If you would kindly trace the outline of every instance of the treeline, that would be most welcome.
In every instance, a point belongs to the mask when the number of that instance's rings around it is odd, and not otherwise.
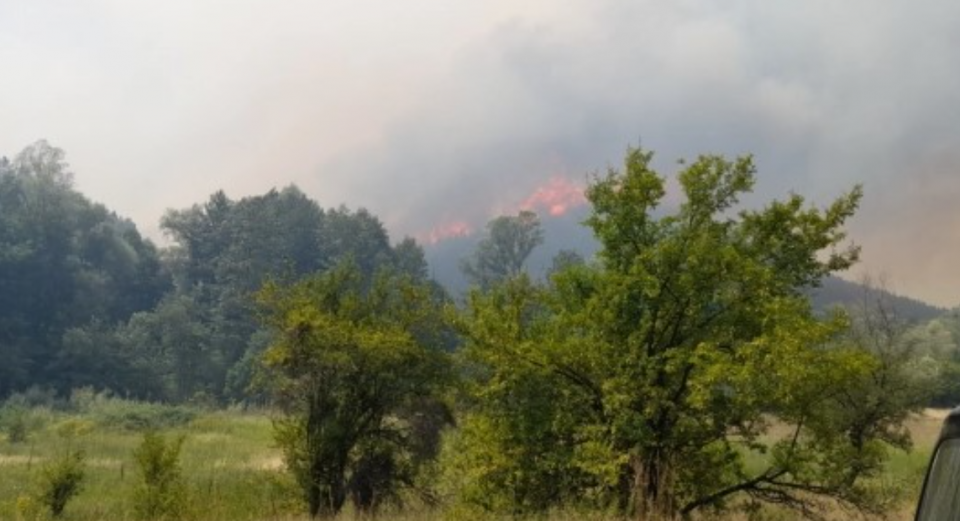
[[[313,515],[334,515],[349,501],[361,512],[409,499],[517,516],[567,508],[598,510],[647,519],[670,519],[734,507],[755,511],[761,503],[776,503],[810,514],[830,503],[874,511],[889,505],[889,487],[877,480],[891,450],[911,446],[903,421],[928,404],[956,397],[958,319],[952,314],[919,326],[900,319],[882,291],[866,291],[857,306],[825,314],[812,309],[808,293],[826,277],[853,266],[860,254],[843,232],[861,200],[858,186],[824,208],[811,207],[798,194],[756,209],[738,210],[739,197],[753,189],[753,159],[704,156],[684,166],[677,177],[684,197],[679,207],[662,209],[667,181],[651,167],[652,153],[630,149],[622,168],[596,177],[586,193],[592,209],[586,223],[601,246],[595,259],[561,251],[543,281],[525,275],[524,261],[544,239],[538,218],[529,212],[495,218],[462,268],[475,287],[460,304],[429,279],[422,249],[410,238],[393,245],[379,220],[363,210],[324,209],[293,187],[235,201],[219,191],[202,204],[168,212],[160,223],[175,245],[158,251],[129,224],[74,191],[61,152],[40,142],[0,166],[0,253],[2,394],[36,385],[62,391],[86,386],[149,400],[211,403],[263,399],[283,412],[275,437]]]
[[[0,158],[0,396],[31,387],[50,388],[66,393],[80,387],[108,389],[123,396],[177,402],[196,400],[219,402],[246,400],[254,363],[270,339],[258,322],[251,294],[268,278],[290,281],[325,269],[351,258],[366,276],[384,266],[423,280],[428,272],[421,247],[409,238],[392,245],[382,222],[365,210],[323,209],[294,186],[235,201],[218,191],[205,202],[186,209],[168,211],[160,225],[175,245],[161,250],[139,234],[134,224],[76,192],[62,151],[42,141],[27,148],[10,160]]]

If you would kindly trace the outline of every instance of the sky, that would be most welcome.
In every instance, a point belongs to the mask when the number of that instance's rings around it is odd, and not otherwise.
[[[134,221],[147,234],[162,241],[158,223],[166,208],[188,208],[222,187],[234,199],[295,183],[324,206],[365,207],[381,217],[396,238],[407,234],[426,239],[475,230],[494,215],[537,203],[552,189],[568,194],[564,204],[578,204],[569,189],[620,163],[627,146],[639,144],[656,152],[656,164],[665,175],[676,171],[677,160],[703,153],[754,154],[758,168],[757,188],[747,205],[798,192],[821,205],[862,183],[866,196],[848,231],[862,250],[863,263],[850,277],[866,272],[883,275],[894,291],[945,306],[960,305],[960,75],[960,3],[947,0],[808,0],[803,2],[676,0],[459,0],[0,0],[0,155],[12,156],[39,138],[65,150],[79,191]]]

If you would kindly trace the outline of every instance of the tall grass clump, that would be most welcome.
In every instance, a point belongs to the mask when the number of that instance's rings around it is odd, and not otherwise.
[[[72,450],[45,465],[40,471],[40,486],[37,501],[49,509],[53,517],[60,517],[68,502],[80,492],[85,473],[84,453],[79,450]]]
[[[183,517],[186,504],[186,489],[179,460],[184,437],[169,440],[155,432],[149,431],[144,434],[141,444],[134,452],[134,457],[139,473],[139,479],[133,497],[134,512],[141,519],[157,520],[162,519],[179,519]]]

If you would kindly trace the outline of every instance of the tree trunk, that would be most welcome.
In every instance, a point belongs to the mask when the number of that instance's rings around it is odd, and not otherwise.
[[[677,505],[674,488],[674,468],[669,457],[660,450],[654,450],[653,452],[637,457],[632,461],[633,477],[633,507],[635,518],[639,521],[663,521],[676,519],[678,515]]]
[[[339,513],[343,506],[346,498],[346,490],[342,477],[339,479],[328,479],[310,488],[308,498],[310,517],[325,519],[334,517]]]

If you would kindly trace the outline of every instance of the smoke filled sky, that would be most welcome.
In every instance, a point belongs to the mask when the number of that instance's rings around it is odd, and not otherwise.
[[[395,236],[477,228],[496,212],[514,211],[552,189],[585,182],[587,173],[618,164],[627,146],[639,142],[657,153],[657,165],[669,174],[678,159],[704,152],[756,154],[760,180],[752,204],[796,190],[821,204],[862,182],[866,200],[850,228],[852,238],[863,247],[863,270],[885,274],[895,291],[945,305],[960,304],[960,61],[960,3],[946,0],[742,1],[546,0],[275,0],[0,0],[0,154],[11,155],[41,137],[66,151],[80,191],[133,220],[155,238],[164,209],[190,206],[221,187],[234,199],[294,182],[325,206],[365,206],[382,218]]]

